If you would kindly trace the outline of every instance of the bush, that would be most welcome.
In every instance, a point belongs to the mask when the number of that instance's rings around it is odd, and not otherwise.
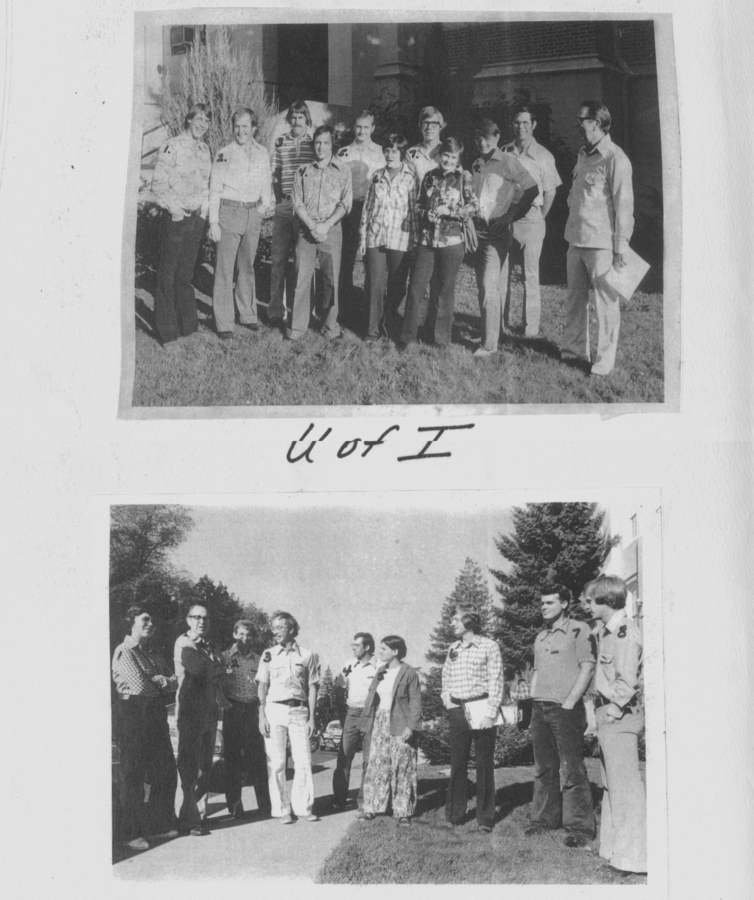
[[[233,140],[231,119],[234,111],[240,106],[251,108],[258,118],[257,140],[269,148],[274,128],[274,119],[277,114],[277,103],[269,99],[259,63],[246,45],[240,48],[231,46],[229,28],[222,26],[208,36],[207,43],[203,45],[198,34],[193,45],[181,62],[180,76],[177,85],[172,84],[167,74],[164,80],[160,104],[163,121],[173,136],[183,130],[184,117],[194,102],[208,103],[212,113],[212,120],[207,135],[207,141],[213,156],[221,148]]]
[[[496,767],[530,765],[534,762],[530,731],[521,731],[514,725],[505,725],[497,729],[494,758]],[[444,765],[450,763],[449,732],[447,718],[437,720],[431,724],[427,724],[419,736],[419,746],[429,762],[436,765]],[[472,745],[472,760],[474,758]]]

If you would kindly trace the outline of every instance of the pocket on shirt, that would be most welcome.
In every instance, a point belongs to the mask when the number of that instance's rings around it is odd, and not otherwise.
[[[606,181],[606,177],[604,173],[596,172],[590,172],[585,174],[585,180],[595,191],[604,189]]]

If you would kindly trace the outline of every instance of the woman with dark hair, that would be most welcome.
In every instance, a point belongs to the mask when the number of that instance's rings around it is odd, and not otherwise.
[[[184,131],[167,142],[160,150],[152,181],[152,192],[160,206],[170,214],[165,217],[161,255],[157,275],[157,286],[155,294],[155,316],[157,333],[164,348],[168,348],[179,337],[188,336],[198,330],[196,299],[191,283],[195,264],[207,218],[209,202],[209,180],[212,162],[209,147],[203,139],[210,125],[212,114],[206,103],[195,103],[184,119]]]
[[[360,819],[371,822],[378,813],[385,813],[390,802],[393,814],[401,826],[408,826],[415,807],[417,791],[417,759],[416,734],[421,728],[421,687],[417,671],[403,661],[407,651],[405,641],[397,635],[390,635],[382,639],[376,654],[382,663],[373,680],[365,703],[360,729],[364,735],[371,731],[369,762],[364,783],[364,807]]]
[[[427,318],[429,306],[426,289],[436,270],[438,285],[437,307],[430,319],[431,340],[437,347],[445,347],[450,343],[457,276],[465,251],[463,230],[464,222],[478,212],[479,206],[472,182],[471,174],[461,168],[460,160],[464,144],[451,136],[440,143],[440,165],[423,176],[418,204],[418,230],[417,245],[411,271],[404,323],[401,335],[401,348],[417,340],[417,332]]]
[[[391,331],[398,308],[405,294],[410,260],[409,252],[415,243],[417,187],[413,168],[406,160],[407,140],[402,134],[390,133],[381,143],[387,165],[373,174],[362,212],[360,231],[360,250],[365,262],[368,309],[366,342],[376,341]]]

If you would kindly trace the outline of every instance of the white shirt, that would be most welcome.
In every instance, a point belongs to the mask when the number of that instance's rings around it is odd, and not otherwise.
[[[335,683],[342,687],[347,689],[347,706],[354,708],[363,708],[371,683],[377,671],[377,667],[373,658],[368,661],[359,660],[351,657],[344,665],[335,679]]]
[[[253,139],[249,141],[250,153],[235,141],[219,151],[212,166],[210,181],[210,191],[209,214],[210,223],[217,223],[219,219],[219,211],[221,198],[243,202],[261,202],[262,208],[270,205],[272,189],[272,178],[268,152]]]
[[[391,668],[387,668],[382,679],[379,684],[377,689],[377,693],[380,699],[380,709],[389,709],[392,703],[392,698],[397,676],[400,670],[400,666]]]
[[[374,173],[386,165],[382,148],[371,140],[361,145],[354,142],[338,151],[337,156],[338,160],[346,165],[351,169],[352,181],[353,201],[363,201],[366,197],[370,182]]]

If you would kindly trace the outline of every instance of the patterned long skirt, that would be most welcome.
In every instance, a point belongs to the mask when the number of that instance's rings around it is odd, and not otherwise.
[[[369,813],[385,813],[392,796],[392,809],[394,818],[412,817],[415,808],[417,792],[417,750],[397,737],[390,734],[390,710],[377,710],[372,735],[368,766],[364,784],[364,812]]]

